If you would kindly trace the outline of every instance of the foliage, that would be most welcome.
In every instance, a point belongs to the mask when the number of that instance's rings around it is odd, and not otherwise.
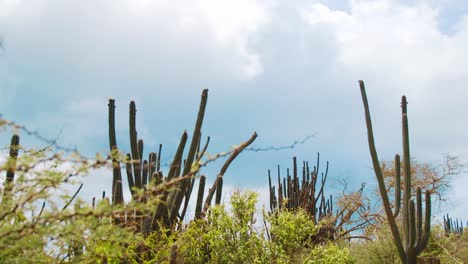
[[[432,227],[431,236],[428,245],[425,250],[421,253],[421,257],[439,259],[441,263],[456,263],[454,264],[468,263],[468,238],[465,233],[461,235],[455,234],[446,235],[442,225],[435,225]],[[358,263],[387,264],[396,264],[400,263],[397,251],[393,243],[390,231],[384,225],[383,228],[378,229],[374,229],[374,239],[371,241],[363,241],[352,243],[350,247],[353,258],[362,260],[363,261]]]
[[[209,210],[206,220],[198,220],[192,223],[182,234],[179,243],[180,252],[183,256],[186,263],[274,263],[281,262],[281,256],[274,256],[278,253],[270,247],[262,234],[257,232],[254,228],[255,218],[254,220],[255,206],[257,199],[257,194],[252,192],[247,192],[244,194],[236,193],[231,196],[231,204],[232,208],[231,213],[227,212],[224,205],[216,206]]]
[[[339,247],[334,244],[314,245],[311,240],[320,227],[315,225],[305,211],[299,210],[295,212],[282,210],[265,217],[266,228],[262,229],[255,225],[255,205],[257,201],[257,194],[247,191],[242,193],[234,193],[231,198],[229,211],[224,205],[217,205],[209,208],[206,218],[193,221],[180,231],[168,235],[165,231],[159,236],[155,234],[145,239],[144,246],[147,250],[140,254],[145,259],[140,259],[138,263],[169,263],[176,258],[176,263],[332,263],[336,264],[343,263],[352,263],[348,249]]]
[[[51,154],[49,149],[26,149],[19,145],[15,145],[22,153],[13,161],[11,157],[0,167],[0,172],[7,171],[13,171],[11,182],[5,182],[1,192],[3,198],[0,207],[0,263],[30,263],[33,258],[35,263],[72,262],[86,263],[107,262],[120,262],[125,259],[130,258],[133,252],[126,250],[126,246],[132,242],[143,238],[133,234],[134,230],[124,227],[116,228],[112,221],[114,215],[123,213],[123,208],[110,206],[107,198],[102,200],[95,206],[81,200],[74,200],[68,190],[77,184],[78,176],[87,172],[89,168],[101,165],[77,162],[71,165],[69,161],[65,162],[63,157],[59,154]],[[131,210],[142,209],[135,204],[129,204],[126,208]]]
[[[395,154],[395,198],[393,212],[391,206],[381,167],[379,161],[375,145],[370,112],[364,83],[361,79],[359,82],[365,113],[369,149],[382,200],[385,213],[393,238],[396,247],[401,261],[406,264],[416,263],[417,257],[426,247],[430,238],[431,202],[430,191],[426,189],[425,196],[425,215],[423,220],[422,206],[421,189],[417,187],[416,196],[416,201],[412,200],[411,183],[411,172],[409,138],[407,103],[406,97],[402,95],[401,104],[402,112],[403,165],[402,169],[404,177],[403,199],[401,204],[400,163],[400,156]],[[397,217],[400,213],[402,203],[401,216],[403,224],[402,234],[400,234],[396,221]]]
[[[299,256],[304,247],[308,247],[312,246],[313,240],[313,236],[315,236],[320,227],[314,223],[310,218],[310,216],[302,209],[295,212],[286,210],[276,211],[267,218],[270,225],[269,234],[270,232],[272,241],[276,244],[289,256]]]
[[[200,168],[219,157],[212,158],[204,162],[200,161],[204,158],[210,139],[208,138],[203,148],[201,148],[201,131],[208,98],[208,89],[203,89],[201,100],[189,149],[184,158],[184,150],[188,140],[188,132],[184,131],[166,177],[160,169],[162,144],[157,152],[150,152],[147,159],[144,158],[144,140],[139,138],[136,126],[136,102],[131,101],[129,109],[129,126],[131,151],[124,156],[120,152],[117,146],[115,119],[115,99],[110,99],[108,104],[109,144],[113,170],[112,191],[112,205],[124,205],[121,163],[125,164],[128,186],[132,196],[132,200],[144,204],[157,197],[160,202],[153,208],[138,211],[132,219],[122,218],[116,221],[127,225],[131,224],[135,226],[137,231],[147,235],[161,228],[177,229],[184,218],[191,196],[195,184],[195,180],[199,178],[199,191],[197,196],[195,217],[199,218],[203,216],[210,205],[215,192],[216,192],[215,204],[219,204],[221,200],[223,176],[234,159],[258,137],[255,132],[249,140],[224,155],[230,155],[217,175],[217,177],[204,202],[203,197],[205,185],[205,177],[198,175]],[[152,190],[147,186],[152,185],[158,186],[169,182],[172,188],[157,188]]]
[[[446,234],[442,226],[438,225],[433,227],[431,234],[431,238],[427,249],[423,252],[423,256],[432,256],[440,258],[441,263],[468,263],[468,237],[465,232],[462,234]]]
[[[296,211],[300,209],[306,212],[310,219],[313,223],[322,222],[321,229],[317,231],[314,243],[344,239],[353,239],[353,234],[364,229],[374,220],[374,216],[370,213],[369,202],[362,194],[365,184],[363,183],[360,189],[353,192],[343,191],[342,195],[338,197],[336,212],[333,207],[333,195],[326,196],[326,182],[328,177],[329,163],[327,162],[325,168],[325,172],[319,173],[320,163],[320,155],[317,153],[317,162],[311,170],[309,162],[303,161],[302,176],[298,169],[296,157],[293,157],[292,176],[287,168],[287,176],[281,180],[279,165],[278,168],[278,176],[277,187],[273,186],[270,170],[268,171],[268,175],[270,202],[270,210],[273,214],[275,210],[289,210]],[[327,224],[323,225],[325,219]]]
[[[361,260],[357,263],[382,264],[399,264],[400,260],[396,248],[392,239],[392,235],[386,224],[379,227],[375,227],[369,228],[369,232],[373,234],[372,240],[364,240],[352,242],[350,246],[351,254],[355,260]]]
[[[342,263],[399,263],[400,253],[394,243],[395,235],[386,225],[370,225],[363,237],[373,240],[352,242],[336,241],[324,243],[316,239],[326,227],[335,225],[340,237],[351,238],[353,229],[345,229],[353,223],[361,223],[367,225],[372,217],[366,197],[362,196],[362,187],[358,192],[344,194],[336,203],[342,210],[337,211],[337,218],[330,218],[332,201],[326,202],[322,191],[318,197],[324,209],[324,217],[316,217],[300,206],[299,188],[305,190],[294,169],[294,184],[288,185],[292,191],[284,190],[286,180],[278,181],[278,197],[271,196],[272,208],[268,215],[264,213],[264,228],[258,225],[256,215],[257,194],[252,192],[235,193],[231,196],[230,205],[221,205],[222,178],[233,159],[256,138],[255,132],[250,140],[226,154],[220,154],[202,163],[201,159],[208,143],[200,152],[200,134],[201,120],[197,126],[189,152],[192,157],[184,162],[182,146],[166,178],[159,170],[160,152],[150,154],[147,162],[143,161],[143,144],[136,136],[134,116],[131,127],[133,146],[132,153],[122,158],[115,142],[110,141],[111,155],[106,159],[98,156],[94,159],[83,159],[80,155],[65,157],[60,153],[51,153],[50,149],[27,149],[19,144],[19,137],[13,136],[9,156],[0,167],[3,185],[0,189],[0,263],[105,263]],[[419,253],[424,257],[436,257],[444,263],[468,263],[468,239],[465,232],[445,232],[441,226],[433,226],[427,247]],[[70,188],[78,188],[79,176],[86,175],[92,169],[107,166],[114,171],[112,200],[104,196],[102,200],[90,203],[70,194]],[[415,181],[409,187],[432,187],[428,193],[439,195],[441,201],[450,176],[456,173],[457,165],[449,164],[440,175],[434,167],[424,164],[413,163],[408,174],[415,173]],[[199,169],[218,157],[230,155],[204,200],[205,176],[200,176],[200,185],[197,200],[197,218],[186,225],[182,224],[188,203]],[[412,221],[417,223],[420,236],[422,223],[420,194],[405,194],[403,199],[411,202],[411,195],[418,200],[397,217],[396,211],[394,217],[399,220],[409,211],[413,210]],[[398,168],[384,162],[381,167],[385,191],[392,192],[389,183],[398,186],[392,175],[401,173]],[[133,180],[132,200],[124,203],[120,163],[127,165],[128,178]],[[188,136],[184,133],[181,146],[185,144]],[[407,185],[402,183],[398,189],[408,190]],[[400,225],[394,225],[395,230],[406,230]],[[216,206],[210,205],[214,195]],[[281,208],[289,202],[294,206]],[[170,218],[169,224],[161,222]],[[270,184],[270,193],[275,190]],[[316,178],[318,169],[313,173]],[[110,113],[114,106],[110,104]]]
[[[350,264],[355,262],[350,256],[350,250],[347,248],[340,248],[337,244],[329,243],[325,245],[318,245],[312,249],[309,255],[305,258],[304,263],[309,263],[332,264],[341,263],[346,264]]]

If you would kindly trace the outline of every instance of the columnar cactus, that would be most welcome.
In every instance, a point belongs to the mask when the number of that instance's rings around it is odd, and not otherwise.
[[[325,171],[319,174],[320,160],[320,155],[317,153],[317,162],[311,171],[308,162],[303,162],[302,167],[302,176],[298,169],[296,157],[293,157],[293,166],[292,175],[290,175],[290,170],[287,168],[287,176],[281,179],[279,166],[278,169],[278,184],[277,188],[272,185],[272,180],[270,171],[268,171],[268,177],[270,197],[270,211],[273,215],[277,210],[289,210],[294,211],[300,209],[304,210],[315,224],[320,223],[320,227],[316,236],[312,236],[314,244],[342,238],[347,239],[351,239],[356,231],[364,229],[373,217],[365,218],[359,216],[368,215],[369,210],[365,201],[361,200],[363,191],[365,184],[363,184],[359,190],[342,195],[339,200],[337,209],[333,209],[333,195],[325,196],[325,186],[328,175],[329,162],[326,163]]]
[[[402,97],[401,105],[402,109],[402,132],[403,154],[403,171],[404,181],[403,208],[400,207],[400,163],[398,154],[395,158],[395,169],[396,173],[395,178],[395,201],[394,212],[392,212],[390,201],[387,192],[375,145],[369,108],[364,83],[363,81],[359,81],[362,98],[364,105],[369,147],[375,173],[378,183],[386,216],[402,263],[407,264],[411,264],[416,263],[417,257],[424,249],[427,245],[429,240],[430,232],[431,203],[429,190],[425,192],[425,217],[422,216],[422,205],[421,190],[419,187],[416,192],[416,205],[412,198],[411,189],[411,174],[410,159],[409,136],[406,96]],[[401,237],[396,222],[396,218],[401,210],[403,223],[403,238]]]
[[[283,209],[294,210],[300,208],[304,209],[312,218],[315,223],[324,217],[329,215],[333,212],[332,203],[332,195],[327,199],[324,193],[324,188],[328,174],[328,162],[327,162],[325,172],[321,174],[321,179],[319,175],[320,156],[317,153],[317,163],[311,172],[308,161],[303,163],[302,174],[301,180],[299,177],[297,167],[297,161],[296,157],[293,157],[293,172],[291,176],[288,168],[287,172],[287,176],[281,181],[279,166],[278,169],[278,180],[277,195],[275,188],[272,184],[270,169],[268,172],[270,195],[270,210]]]
[[[179,145],[170,166],[168,174],[165,178],[160,170],[161,144],[158,153],[150,152],[147,160],[144,159],[144,145],[143,140],[138,138],[136,126],[136,106],[134,101],[130,103],[129,133],[131,152],[126,154],[126,158],[122,159],[117,146],[115,127],[115,103],[113,99],[109,99],[109,143],[113,167],[112,199],[113,205],[124,205],[120,162],[125,163],[128,185],[133,198],[138,202],[146,202],[150,195],[157,196],[160,202],[152,212],[133,212],[136,217],[137,230],[142,230],[145,235],[157,229],[161,223],[169,228],[173,228],[184,219],[195,182],[195,177],[209,142],[209,136],[202,150],[200,150],[201,140],[201,132],[208,96],[208,89],[202,91],[201,101],[189,151],[184,159],[184,150],[188,140],[188,134],[184,130]],[[222,177],[232,160],[255,139],[256,133],[252,138],[233,152],[222,168],[215,181],[215,185],[211,189],[204,203],[202,201],[205,188],[205,176],[200,177],[199,187],[196,205],[196,216],[200,218],[207,205],[211,205],[212,192],[216,192],[216,204],[221,201]],[[148,184],[157,185],[172,182],[174,188],[166,188],[155,191],[147,191]],[[116,216],[116,223],[127,221],[128,217]],[[141,198],[136,190],[145,190],[145,196]]]
[[[450,234],[456,234],[460,235],[463,234],[464,230],[463,222],[461,220],[457,219],[453,220],[448,214],[445,216],[443,216],[443,220],[444,226],[445,235],[447,236]]]

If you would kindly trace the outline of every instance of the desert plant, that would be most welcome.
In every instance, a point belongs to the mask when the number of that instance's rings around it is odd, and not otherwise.
[[[363,184],[360,189],[354,192],[343,193],[338,200],[338,209],[333,212],[333,197],[331,194],[327,199],[325,193],[326,181],[328,177],[329,163],[326,163],[325,172],[320,174],[320,155],[317,153],[317,161],[312,170],[309,168],[309,162],[304,161],[302,167],[302,176],[299,175],[296,157],[293,157],[293,165],[292,176],[287,168],[287,176],[281,180],[280,168],[278,165],[278,187],[272,186],[271,172],[268,170],[268,175],[270,199],[270,214],[274,214],[277,210],[296,211],[300,208],[307,213],[311,222],[315,225],[321,222],[320,227],[317,233],[313,235],[315,243],[320,243],[342,238],[351,239],[356,232],[363,229],[372,221],[372,217],[360,217],[372,215],[364,213],[368,210],[367,204],[362,197],[362,193],[365,185]]]
[[[448,214],[443,216],[443,222],[445,234],[448,236],[450,234],[457,234],[462,235],[464,231],[463,221],[462,221],[458,219],[452,219]]]
[[[231,163],[239,153],[254,141],[256,137],[256,133],[248,140],[232,151],[217,176],[204,202],[205,177],[198,175],[199,169],[210,161],[201,162],[209,143],[209,136],[203,148],[201,148],[201,132],[208,96],[208,90],[204,89],[202,93],[200,106],[188,153],[184,159],[183,154],[188,138],[187,131],[184,132],[166,177],[160,169],[161,153],[161,144],[158,152],[150,152],[147,160],[144,159],[144,145],[143,140],[138,138],[136,127],[136,106],[134,101],[130,102],[130,111],[129,128],[131,152],[126,154],[126,158],[122,158],[118,149],[115,130],[115,103],[114,99],[109,99],[109,143],[113,168],[112,196],[113,204],[119,206],[124,205],[120,164],[125,162],[128,185],[134,201],[145,203],[151,197],[156,197],[160,201],[152,212],[135,212],[130,220],[142,232],[147,235],[163,226],[171,229],[176,228],[184,219],[194,186],[196,178],[200,178],[195,215],[198,218],[205,214],[212,201],[214,195],[216,195],[215,204],[219,203],[221,199],[223,176]],[[121,216],[114,219],[118,223],[129,224],[128,217]],[[171,188],[153,188],[164,183],[171,183]]]
[[[429,191],[426,191],[425,200],[425,215],[424,220],[422,214],[422,205],[421,190],[419,187],[416,192],[416,203],[412,200],[411,187],[411,170],[410,159],[409,136],[406,96],[402,96],[401,106],[402,110],[403,163],[404,185],[403,204],[401,211],[400,165],[400,159],[399,155],[395,155],[395,196],[394,213],[392,210],[379,161],[375,145],[369,108],[364,83],[363,81],[359,81],[362,98],[365,111],[365,115],[369,147],[375,174],[378,181],[379,189],[386,216],[389,223],[392,235],[401,261],[406,264],[411,264],[416,263],[417,257],[424,249],[428,243],[430,235],[431,202]],[[400,211],[402,212],[403,228],[403,240],[401,237],[396,223],[396,219]]]
[[[74,194],[70,195],[67,189],[77,183],[74,178],[86,172],[90,167],[94,167],[97,163],[89,164],[76,162],[73,166],[58,153],[51,155],[49,148],[39,149],[27,149],[19,144],[19,136],[14,134],[10,146],[10,155],[0,168],[0,173],[5,172],[5,179],[0,210],[0,263],[30,263],[33,259],[34,263],[69,262],[94,263],[99,259],[120,261],[128,257],[129,253],[125,251],[125,245],[132,241],[139,241],[139,236],[133,236],[133,231],[125,228],[117,228],[109,221],[115,212],[108,204],[105,199],[92,206],[79,199],[75,199],[82,185],[78,189]],[[103,241],[113,248],[113,251],[102,252]],[[22,154],[18,155],[20,149]]]

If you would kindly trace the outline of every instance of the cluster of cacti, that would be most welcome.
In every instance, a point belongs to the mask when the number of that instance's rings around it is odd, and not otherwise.
[[[310,215],[315,224],[324,217],[331,215],[333,208],[331,195],[327,198],[325,198],[324,189],[328,174],[328,162],[327,162],[325,172],[319,178],[319,166],[320,160],[318,155],[316,164],[311,172],[308,162],[303,161],[302,174],[301,179],[298,174],[297,161],[296,157],[293,157],[293,172],[291,176],[289,168],[287,171],[287,176],[281,180],[280,167],[278,166],[277,176],[278,178],[278,187],[272,186],[272,183],[270,169],[268,172],[270,195],[270,209],[272,212],[277,209],[284,209],[293,210],[301,208],[305,210]]]
[[[4,187],[3,198],[2,202],[4,203],[10,198],[14,180],[16,168],[16,163],[18,155],[19,147],[19,141],[20,139],[18,135],[14,134],[11,139],[9,154],[9,159],[7,163],[7,170],[6,179],[4,183]]]
[[[157,206],[152,212],[136,212],[132,214],[133,220],[137,219],[136,223],[139,227],[137,229],[147,233],[157,229],[161,222],[165,227],[172,228],[183,220],[195,185],[196,178],[200,178],[196,203],[195,217],[201,217],[206,211],[212,200],[214,193],[216,192],[215,203],[220,203],[223,180],[223,176],[233,159],[256,138],[256,134],[247,142],[243,144],[233,152],[224,165],[217,177],[204,202],[203,203],[206,177],[197,175],[201,161],[209,142],[209,137],[201,150],[201,131],[209,91],[205,89],[202,93],[198,115],[188,153],[183,157],[184,151],[188,137],[186,130],[182,136],[166,177],[164,177],[160,169],[161,155],[161,144],[157,153],[150,152],[147,160],[143,158],[144,154],[144,144],[142,139],[138,138],[136,127],[136,107],[133,100],[130,104],[130,139],[131,153],[126,154],[126,159],[122,162],[117,145],[115,126],[115,100],[109,100],[109,140],[113,166],[112,201],[114,205],[124,204],[123,196],[121,167],[120,162],[125,163],[128,184],[133,198],[140,202],[145,202],[148,196],[159,197],[160,201]],[[138,190],[146,190],[149,185],[156,186],[167,183],[172,184],[171,188],[158,188],[145,192],[145,197],[138,197],[136,194]],[[116,218],[116,222],[129,221],[129,217]]]
[[[443,216],[443,221],[445,234],[448,236],[450,234],[456,234],[460,235],[463,234],[464,230],[463,222],[461,220],[457,219],[453,220],[448,214],[445,216]]]
[[[406,96],[402,97],[401,105],[402,111],[402,132],[403,154],[403,166],[404,184],[403,205],[401,209],[400,160],[399,154],[395,156],[395,193],[394,210],[392,213],[392,206],[389,199],[378,157],[375,145],[369,108],[364,83],[363,81],[359,81],[362,98],[364,105],[369,147],[375,173],[378,183],[383,205],[390,227],[395,244],[402,262],[406,264],[416,263],[417,257],[424,249],[428,243],[430,235],[431,203],[429,190],[425,194],[425,216],[423,219],[423,213],[421,193],[421,189],[419,187],[416,192],[416,204],[412,198],[411,187],[411,174],[410,159],[409,136]],[[403,221],[403,239],[401,236],[396,221],[398,215],[401,210],[401,217]]]
[[[314,244],[342,238],[351,239],[353,231],[362,230],[370,220],[362,218],[357,219],[356,215],[368,215],[364,212],[369,210],[360,198],[365,185],[363,184],[358,191],[349,193],[347,197],[340,197],[341,205],[334,213],[332,195],[325,196],[325,187],[328,174],[329,163],[327,161],[324,173],[319,173],[320,161],[320,155],[317,153],[317,161],[312,170],[309,168],[309,162],[303,161],[301,177],[299,175],[296,157],[293,157],[293,171],[291,176],[289,168],[287,171],[287,176],[282,179],[281,178],[279,165],[277,171],[278,183],[278,187],[272,186],[271,171],[268,171],[270,202],[270,214],[278,210],[290,210],[294,211],[300,209],[305,211],[313,222],[320,225],[317,235],[312,236]],[[351,197],[355,199],[345,199]]]

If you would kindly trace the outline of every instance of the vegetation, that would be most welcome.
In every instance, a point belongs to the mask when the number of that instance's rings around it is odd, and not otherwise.
[[[421,191],[419,187],[416,192],[416,204],[412,199],[411,186],[411,173],[410,156],[407,105],[406,96],[402,97],[401,105],[402,109],[403,150],[404,182],[403,206],[401,210],[402,214],[403,228],[403,240],[396,223],[396,219],[400,212],[401,205],[400,168],[400,155],[395,155],[395,190],[394,211],[392,211],[386,188],[375,145],[368,103],[363,81],[359,81],[364,105],[370,153],[372,158],[375,174],[377,178],[385,212],[396,247],[401,261],[406,264],[416,263],[417,257],[425,248],[429,242],[430,232],[431,206],[430,192],[427,190],[425,194],[425,215],[423,224]]]
[[[326,198],[326,182],[328,177],[329,167],[328,161],[325,167],[325,172],[320,174],[319,170],[320,166],[320,155],[317,153],[317,161],[312,170],[309,167],[309,162],[303,162],[302,173],[301,177],[299,176],[296,156],[293,159],[293,165],[292,176],[287,168],[287,175],[281,182],[281,175],[279,165],[278,168],[278,187],[272,186],[271,174],[268,170],[268,175],[270,194],[270,209],[272,214],[277,210],[287,210],[296,211],[300,209],[307,213],[309,217],[314,224],[321,223],[320,227],[316,235],[313,236],[316,244],[344,239],[348,240],[356,238],[356,233],[361,232],[367,227],[367,225],[373,222],[375,217],[371,214],[368,201],[363,196],[364,182],[359,190],[352,192],[344,192],[339,198],[337,204],[337,211],[333,210],[333,196],[331,195]]]
[[[158,152],[150,152],[147,161],[144,157],[144,141],[138,138],[136,126],[136,105],[134,101],[130,102],[129,117],[129,128],[131,152],[125,156],[121,155],[117,146],[115,127],[115,103],[114,99],[109,99],[109,142],[113,172],[112,191],[112,204],[117,207],[124,204],[122,183],[121,163],[125,164],[128,186],[134,202],[146,204],[157,198],[158,202],[148,211],[137,211],[130,217],[123,215],[116,216],[114,220],[117,224],[134,225],[137,231],[142,232],[147,235],[162,228],[176,229],[180,228],[180,224],[184,219],[196,179],[200,179],[199,183],[195,215],[198,219],[203,216],[212,202],[213,197],[216,192],[215,204],[219,204],[221,200],[223,177],[229,166],[239,153],[253,142],[257,137],[256,133],[247,141],[232,151],[217,176],[215,181],[204,202],[205,176],[198,175],[200,168],[206,165],[211,160],[201,163],[209,143],[209,136],[203,148],[201,148],[201,131],[208,98],[208,90],[204,89],[202,93],[200,105],[189,150],[185,158],[182,157],[189,136],[185,130],[182,136],[166,177],[160,169],[161,145]],[[147,188],[167,184],[171,184],[173,188]]]
[[[161,171],[161,149],[145,154],[143,140],[137,136],[136,104],[131,101],[129,112],[130,152],[124,155],[118,147],[115,129],[115,100],[109,100],[109,155],[105,157],[85,158],[76,153],[69,155],[54,152],[50,146],[42,149],[29,149],[20,144],[20,136],[12,135],[8,154],[0,168],[3,186],[0,190],[0,263],[326,263],[462,263],[468,263],[468,243],[462,220],[444,216],[442,224],[431,224],[431,194],[444,201],[452,170],[438,174],[431,166],[410,160],[406,98],[402,98],[403,162],[397,155],[393,164],[379,162],[374,144],[369,109],[362,81],[361,90],[365,108],[370,150],[382,200],[379,208],[372,208],[369,201],[376,197],[364,193],[365,182],[357,191],[344,191],[339,195],[327,195],[328,161],[324,173],[319,172],[320,161],[318,155],[316,165],[310,168],[308,162],[303,162],[302,173],[293,157],[293,169],[282,179],[279,166],[276,187],[269,171],[269,211],[257,212],[258,194],[250,191],[233,192],[228,205],[221,203],[223,176],[236,157],[256,139],[256,132],[248,140],[231,151],[210,157],[206,155],[209,141],[201,145],[201,133],[208,92],[203,91],[192,138],[187,151],[188,135],[185,131],[167,172]],[[86,197],[86,201],[80,198],[80,178],[88,174],[89,170],[106,167],[113,173],[111,196],[103,194],[101,199]],[[205,190],[206,178],[200,169],[220,157],[227,157],[209,190]],[[187,210],[196,184],[195,215],[188,217]],[[124,182],[128,183],[131,199],[124,200]],[[0,126],[15,123],[0,119]],[[126,177],[122,177],[121,167],[125,168]],[[422,188],[426,189],[425,199],[422,198]],[[447,167],[456,168],[455,162]]]

